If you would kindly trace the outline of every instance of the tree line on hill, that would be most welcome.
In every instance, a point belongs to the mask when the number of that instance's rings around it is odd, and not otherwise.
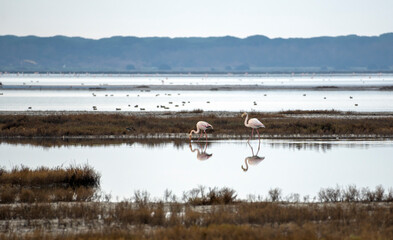
[[[261,35],[251,36],[243,39],[229,36],[221,37],[197,37],[183,38],[149,37],[144,38],[132,37],[114,37],[95,40],[77,37],[56,36],[52,37],[40,37],[32,36],[20,37],[8,35],[0,37],[0,72],[22,71],[89,72],[281,72],[304,71],[316,72],[393,71],[393,33],[387,33],[379,36],[366,37],[353,35],[334,37],[295,38],[285,39],[279,38],[271,39]]]

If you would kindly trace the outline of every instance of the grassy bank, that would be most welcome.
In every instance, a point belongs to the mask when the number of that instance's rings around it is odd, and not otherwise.
[[[110,114],[69,114],[40,116],[30,115],[0,115],[0,137],[61,137],[84,136],[145,136],[151,134],[184,134],[195,128],[196,121],[205,120],[214,126],[213,136],[223,136],[246,135],[250,133],[250,129],[245,128],[244,121],[239,114],[231,114],[227,115],[211,114],[195,111],[196,112],[181,113],[165,115],[165,113],[140,115]],[[267,128],[260,130],[265,136],[284,135],[317,135],[321,136],[328,135],[377,135],[389,137],[393,136],[393,117],[389,116],[383,117],[364,116],[359,119],[358,114],[329,111],[294,111],[278,113],[253,113],[249,116],[259,118]]]

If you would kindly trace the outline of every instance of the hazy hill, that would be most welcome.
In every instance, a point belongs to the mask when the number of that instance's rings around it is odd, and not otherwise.
[[[152,37],[148,38],[126,37],[113,37],[96,40],[73,37],[56,36],[52,37],[40,37],[30,36],[26,37],[6,36],[0,36],[0,71],[125,71],[218,71],[222,72],[237,71],[247,72],[258,71],[366,71],[393,70],[393,32],[375,37],[362,37],[354,35],[335,37],[321,37],[302,39],[298,38],[288,39],[272,39],[262,36],[252,36],[242,39],[228,36],[224,37],[194,38],[172,38]]]

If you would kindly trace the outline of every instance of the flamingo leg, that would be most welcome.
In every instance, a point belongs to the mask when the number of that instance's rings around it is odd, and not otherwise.
[[[256,130],[258,134],[258,138],[260,143],[260,134],[257,128]]]
[[[202,136],[202,132],[201,131],[199,138],[196,140],[199,141]]]
[[[207,142],[207,134],[205,130],[204,133],[205,131],[206,140]]]
[[[257,129],[259,140],[258,148],[257,152],[257,156],[260,150],[260,145],[261,145],[259,132]]]
[[[249,140],[251,140],[253,138],[253,134],[254,130],[253,128],[252,131],[251,136]]]

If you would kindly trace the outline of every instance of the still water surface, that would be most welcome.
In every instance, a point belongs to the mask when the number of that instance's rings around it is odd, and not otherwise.
[[[270,111],[295,110],[327,110],[379,112],[393,112],[393,96],[393,92],[377,90],[381,87],[393,88],[393,74],[335,74],[315,75],[311,74],[301,75],[282,74],[274,75],[181,75],[128,75],[60,74],[2,74],[0,78],[0,111],[27,111],[31,110],[44,111],[191,111],[195,109],[201,109],[205,111]],[[216,86],[227,86],[226,90],[213,91],[187,90],[163,90],[159,88],[155,90],[150,90],[135,88],[116,90],[111,90],[110,86],[139,86],[166,86],[170,85],[185,86],[193,85]],[[255,90],[243,91],[234,86],[255,86],[264,87]],[[57,90],[38,90],[39,86],[52,86]],[[87,86],[101,88],[107,90],[89,90]],[[346,87],[347,90],[336,88],[328,88],[316,89],[326,87]],[[82,90],[74,90],[78,86],[86,86]],[[64,86],[73,87],[64,91]],[[34,91],[29,87],[38,87]],[[306,89],[295,89],[302,86]],[[370,86],[374,88],[363,89]]]
[[[393,187],[393,141],[329,141],[307,140],[263,140],[258,151],[258,141],[251,141],[249,146],[245,141],[232,140],[212,141],[207,145],[203,142],[193,142],[191,146],[187,143],[175,143],[170,142],[152,145],[137,143],[127,143],[112,145],[43,147],[26,144],[18,144],[0,143],[1,166],[8,169],[21,164],[33,168],[40,166],[67,166],[71,164],[88,164],[95,168],[101,175],[101,187],[104,192],[112,194],[114,200],[132,197],[135,190],[147,190],[153,197],[162,198],[165,189],[171,189],[179,198],[186,191],[201,185],[208,187],[229,187],[236,190],[240,198],[246,198],[248,194],[262,195],[266,196],[270,188],[278,187],[282,189],[284,196],[293,193],[298,193],[302,196],[309,195],[313,197],[322,188],[354,184],[358,187],[368,187],[373,188],[380,184],[387,188]]]

